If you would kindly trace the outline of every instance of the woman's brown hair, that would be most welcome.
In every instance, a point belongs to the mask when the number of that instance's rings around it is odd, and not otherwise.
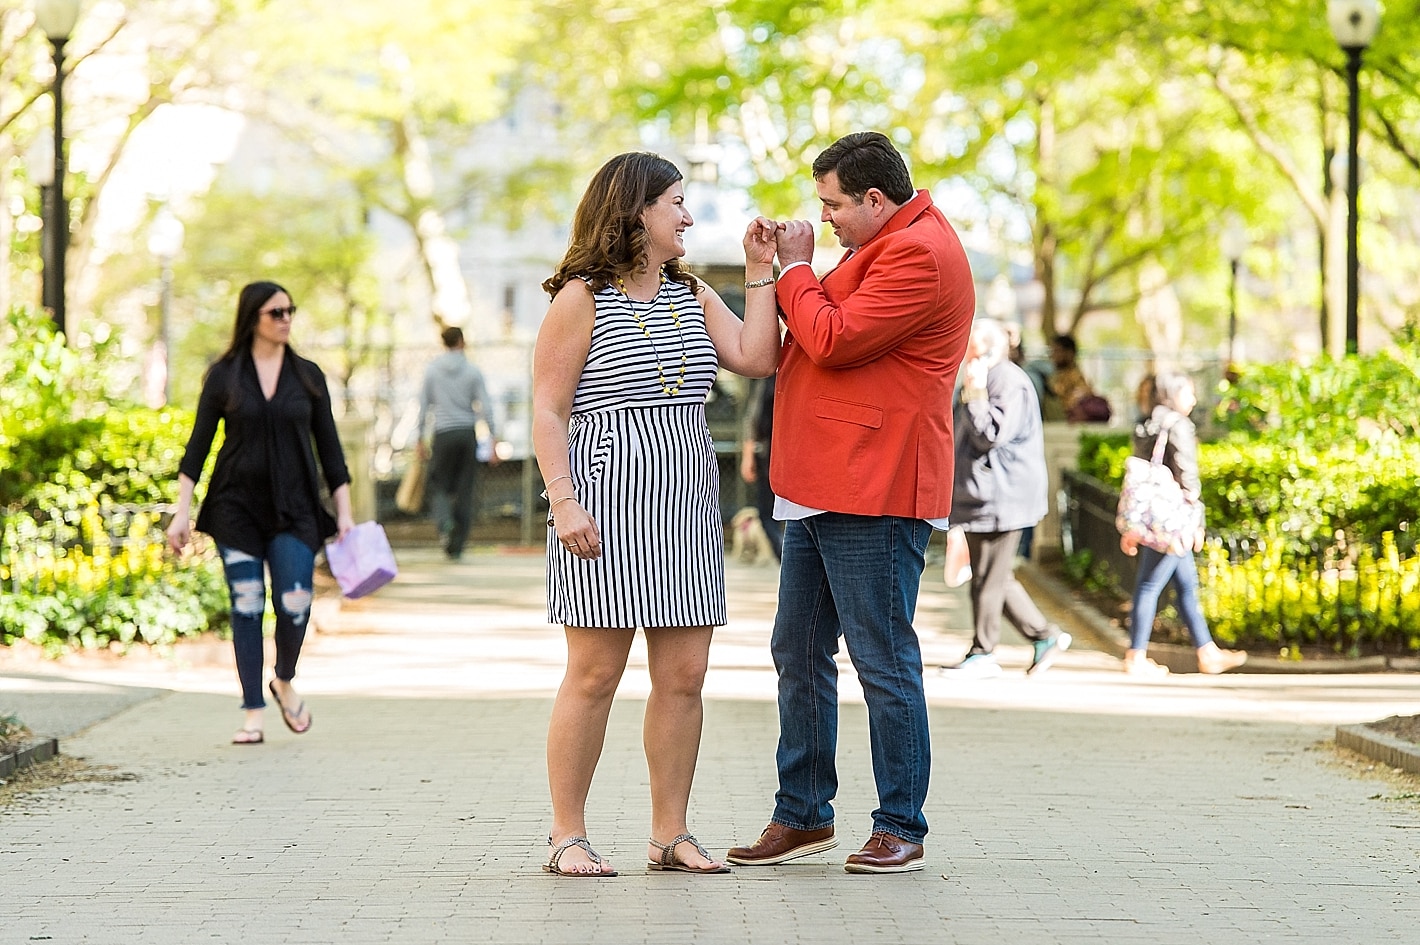
[[[654,153],[629,151],[611,158],[593,176],[576,210],[569,247],[554,275],[541,285],[553,298],[571,279],[587,279],[593,292],[600,291],[616,279],[644,270],[647,265],[647,234],[641,219],[641,214],[683,176],[673,163]],[[681,266],[680,260],[672,259],[663,266],[666,278],[698,290],[698,280]]]

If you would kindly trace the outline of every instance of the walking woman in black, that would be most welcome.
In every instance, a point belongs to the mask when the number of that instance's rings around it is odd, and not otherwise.
[[[194,494],[220,421],[225,435],[195,527],[216,541],[230,591],[232,636],[246,719],[233,738],[233,744],[260,744],[264,739],[263,647],[262,638],[268,571],[275,614],[276,665],[268,688],[288,728],[299,735],[311,728],[312,715],[292,686],[311,606],[314,559],[325,539],[353,528],[347,469],[334,422],[325,376],[316,364],[294,353],[288,342],[296,307],[282,286],[262,280],[241,289],[231,344],[206,373],[193,429],[179,469],[179,497],[167,534],[171,549],[179,552],[191,539],[190,513]],[[334,519],[323,505],[315,453],[337,511]]]

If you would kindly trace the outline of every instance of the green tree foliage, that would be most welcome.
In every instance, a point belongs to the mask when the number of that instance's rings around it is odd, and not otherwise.
[[[1328,244],[1329,271],[1336,277],[1336,205],[1321,164],[1338,139],[1340,51],[1326,28],[1322,5],[1311,0],[1174,3],[1128,0],[958,0],[790,3],[773,0],[736,0],[689,9],[625,0],[574,5],[566,0],[538,3],[541,76],[577,103],[576,114],[611,122],[629,117],[658,124],[682,141],[708,134],[744,142],[755,200],[769,214],[803,213],[813,202],[805,166],[814,153],[845,132],[869,126],[887,130],[911,156],[919,183],[964,182],[979,196],[983,221],[1031,250],[1045,291],[1045,330],[1072,331],[1095,310],[1129,311],[1164,273],[1193,297],[1189,319],[1220,318],[1224,309],[1216,236],[1223,210],[1232,207],[1270,231],[1290,225],[1299,203],[1311,212]],[[1413,158],[1416,134],[1416,3],[1389,4],[1381,34],[1369,55],[1371,92],[1368,129]],[[1029,233],[1012,235],[1010,220],[1025,219]],[[1160,349],[1177,332],[1153,332]]]
[[[300,326],[292,341],[299,350],[316,358],[327,373],[346,391],[357,372],[371,363],[373,337],[387,316],[380,311],[380,290],[373,267],[374,238],[364,223],[364,212],[348,187],[328,191],[276,189],[261,193],[235,189],[221,181],[189,210],[184,251],[175,266],[172,379],[173,403],[195,405],[206,368],[229,345],[239,287],[253,280],[271,278],[288,288],[299,307]]]

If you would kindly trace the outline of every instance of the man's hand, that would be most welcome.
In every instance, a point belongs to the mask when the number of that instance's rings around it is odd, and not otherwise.
[[[781,269],[794,262],[811,262],[815,243],[815,227],[811,222],[795,220],[780,224],[782,228],[776,231],[777,253]]]
[[[985,394],[985,375],[990,374],[991,366],[984,358],[971,358],[961,369],[961,394],[967,399],[973,399],[973,395]]]

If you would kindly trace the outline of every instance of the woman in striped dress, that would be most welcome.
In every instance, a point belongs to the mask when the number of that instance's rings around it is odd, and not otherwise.
[[[549,620],[566,626],[567,669],[553,708],[546,749],[553,813],[546,870],[563,876],[606,877],[616,873],[586,840],[585,803],[605,736],[610,707],[638,627],[645,630],[651,683],[643,727],[653,804],[647,857],[651,868],[703,873],[728,872],[688,833],[687,812],[702,726],[701,694],[712,629],[726,620],[718,471],[704,407],[719,365],[746,376],[768,376],[777,367],[779,333],[773,285],[774,223],[757,218],[745,233],[747,309],[743,323],[714,292],[681,267],[684,231],[692,225],[678,169],[655,154],[629,153],[612,158],[594,176],[576,211],[570,246],[555,275],[543,284],[553,300],[539,333],[534,360],[533,440],[550,507],[547,571]]]

